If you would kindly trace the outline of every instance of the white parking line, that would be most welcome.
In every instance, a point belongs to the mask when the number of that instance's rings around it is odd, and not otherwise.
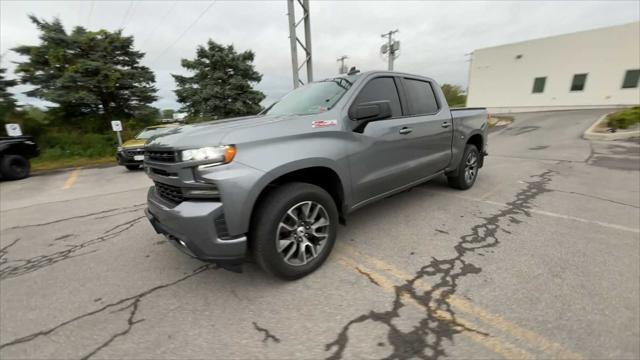
[[[630,232],[638,234],[640,233],[640,229],[628,227],[621,225],[598,221],[596,220],[590,220],[576,217],[568,215],[560,214],[542,210],[530,209],[526,211],[533,213],[547,216],[552,217],[559,218],[576,221],[584,223],[593,224],[618,230]],[[473,198],[460,195],[455,195],[453,196],[467,200],[484,203],[496,206],[503,207],[508,206],[507,204],[493,201]],[[451,195],[449,192],[447,195]]]

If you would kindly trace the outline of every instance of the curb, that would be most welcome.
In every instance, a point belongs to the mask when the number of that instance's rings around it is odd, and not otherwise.
[[[583,137],[589,140],[620,140],[632,138],[636,137],[640,137],[640,130],[626,131],[611,133],[606,133],[596,132],[595,129],[605,121],[607,117],[610,113],[604,115],[600,118],[590,127],[584,132]]]

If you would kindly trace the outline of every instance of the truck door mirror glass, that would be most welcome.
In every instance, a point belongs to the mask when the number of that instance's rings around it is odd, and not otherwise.
[[[373,121],[386,119],[391,117],[392,114],[391,111],[390,101],[384,100],[379,100],[381,101],[376,101],[360,103],[351,109],[350,116],[353,120],[358,120]]]

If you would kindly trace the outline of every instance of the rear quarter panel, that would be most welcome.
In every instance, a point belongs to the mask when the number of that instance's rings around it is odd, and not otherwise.
[[[461,108],[459,109],[451,109],[452,120],[454,130],[452,144],[452,160],[448,170],[454,170],[457,166],[464,152],[465,146],[471,137],[478,134],[482,137],[483,148],[479,151],[486,151],[487,145],[487,133],[488,129],[487,118],[487,111],[483,108]]]

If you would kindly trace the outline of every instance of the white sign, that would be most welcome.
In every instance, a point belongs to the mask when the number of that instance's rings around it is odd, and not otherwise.
[[[10,124],[5,124],[5,128],[8,135],[9,136],[23,136],[20,125],[15,123],[8,123]]]
[[[122,131],[122,125],[121,121],[117,121],[117,120],[115,121],[111,121],[112,130],[118,132],[118,131]]]

